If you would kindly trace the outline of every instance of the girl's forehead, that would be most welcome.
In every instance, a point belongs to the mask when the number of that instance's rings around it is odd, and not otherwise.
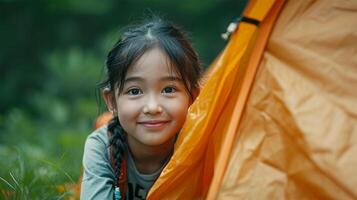
[[[143,54],[133,65],[129,67],[128,72],[127,70],[126,78],[132,76],[156,76],[154,77],[161,76],[169,76],[167,75],[174,76],[179,76],[178,70],[176,68],[172,63],[166,54],[163,50],[157,47],[150,49]]]

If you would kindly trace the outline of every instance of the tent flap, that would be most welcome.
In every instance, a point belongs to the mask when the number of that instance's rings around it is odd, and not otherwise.
[[[357,48],[357,16],[356,1],[305,1],[288,1],[284,7],[275,26],[262,61],[238,131],[240,138],[235,141],[233,153],[219,192],[219,199],[357,199],[357,192],[355,188],[357,184],[357,177],[354,173],[357,163],[357,95],[356,91],[357,81],[357,60],[356,56]]]

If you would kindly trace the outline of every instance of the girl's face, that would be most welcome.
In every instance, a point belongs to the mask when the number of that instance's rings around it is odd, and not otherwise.
[[[171,66],[167,57],[160,48],[153,48],[144,53],[138,61],[128,69],[125,79],[123,90],[119,95],[118,88],[115,93],[115,106],[118,113],[119,120],[123,128],[126,132],[129,145],[133,148],[138,148],[146,146],[160,146],[173,145],[175,136],[179,132],[183,125],[186,117],[187,111],[191,103],[189,94],[187,92],[181,77]]]

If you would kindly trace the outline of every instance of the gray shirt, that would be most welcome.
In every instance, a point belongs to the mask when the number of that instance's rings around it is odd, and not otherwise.
[[[91,133],[88,137],[85,144],[83,159],[83,178],[81,188],[81,200],[108,199],[112,200],[114,191],[113,185],[114,179],[114,171],[110,163],[109,152],[109,139],[107,135],[107,126],[104,126]],[[142,174],[137,170],[129,149],[126,146],[125,155],[127,155],[127,187],[126,198],[127,200],[136,199],[145,199],[149,190],[160,174],[164,166],[157,171],[151,174]]]

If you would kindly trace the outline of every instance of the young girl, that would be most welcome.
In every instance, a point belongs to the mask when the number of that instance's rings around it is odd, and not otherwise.
[[[145,199],[149,190],[172,155],[175,141],[178,134],[184,123],[188,109],[197,95],[199,89],[198,82],[200,75],[200,68],[197,55],[182,32],[178,28],[167,22],[157,19],[151,22],[129,28],[121,37],[108,54],[106,63],[107,73],[107,79],[100,86],[103,92],[103,96],[108,108],[112,112],[114,117],[109,123],[90,134],[86,141],[83,160],[84,171],[81,192],[81,199]]]

